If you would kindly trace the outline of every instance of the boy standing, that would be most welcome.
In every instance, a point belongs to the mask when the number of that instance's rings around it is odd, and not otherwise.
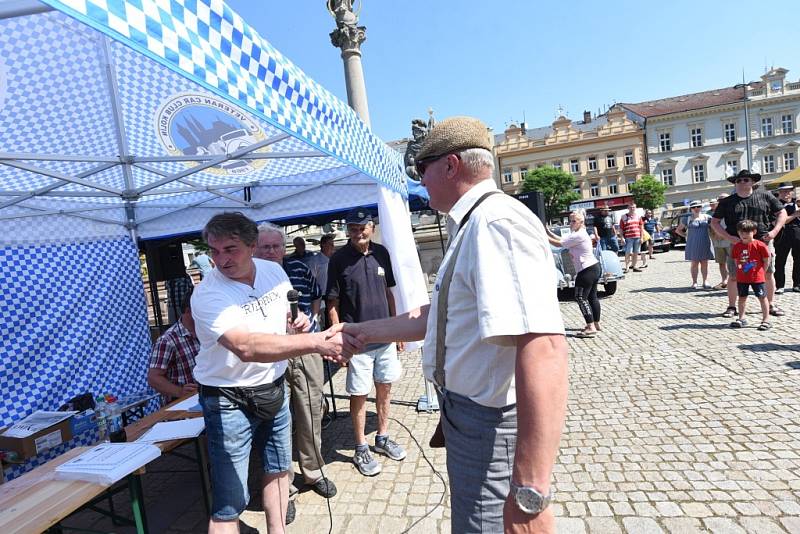
[[[765,331],[771,328],[769,321],[769,305],[766,292],[766,285],[765,266],[769,260],[770,254],[768,247],[763,242],[753,239],[758,228],[755,222],[746,219],[737,223],[737,232],[741,241],[733,245],[732,252],[732,257],[736,265],[736,278],[738,293],[738,304],[739,318],[729,325],[733,328],[742,328],[747,324],[745,318],[745,307],[750,287],[761,304],[762,320],[757,330]]]

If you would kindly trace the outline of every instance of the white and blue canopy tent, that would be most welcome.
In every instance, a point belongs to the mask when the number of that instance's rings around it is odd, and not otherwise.
[[[219,0],[0,0],[0,290],[3,296],[0,305],[0,426],[8,424],[38,408],[49,409],[83,391],[125,393],[144,388],[149,339],[137,241],[199,231],[212,215],[224,210],[240,210],[254,220],[278,220],[378,203],[389,220],[403,220],[407,191],[401,156],[376,137],[346,105],[298,69]],[[414,286],[422,277],[409,228],[390,248],[405,274],[406,307],[419,305],[427,296]]]

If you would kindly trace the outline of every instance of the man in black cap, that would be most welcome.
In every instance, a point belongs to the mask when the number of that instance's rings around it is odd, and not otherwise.
[[[755,237],[767,244],[771,255],[766,271],[767,298],[770,305],[770,314],[774,316],[782,316],[786,313],[773,303],[775,291],[775,251],[774,240],[783,226],[787,216],[782,203],[770,193],[756,188],[761,178],[760,174],[744,169],[736,175],[726,178],[735,185],[735,193],[721,200],[713,214],[711,226],[715,233],[734,244],[740,241],[738,236],[730,234],[728,230],[734,231],[740,221],[747,219],[754,221],[758,227]],[[733,259],[729,257],[727,266],[729,279],[727,284],[728,306],[722,317],[732,317],[737,314],[736,307],[737,290],[736,277],[737,265]],[[720,223],[725,220],[725,229]]]
[[[796,199],[793,198],[794,187],[791,183],[778,187],[778,197],[786,212],[787,216],[783,229],[775,241],[776,256],[775,261],[775,270],[776,294],[784,293],[785,279],[785,265],[790,252],[793,258],[792,281],[793,291],[800,293],[800,212],[797,208]]]
[[[374,224],[370,212],[363,208],[357,208],[348,213],[345,219],[349,241],[330,258],[328,269],[328,281],[326,293],[330,325],[341,323],[357,323],[374,319],[382,319],[395,316],[395,301],[390,288],[396,286],[389,252],[384,246],[372,242]],[[378,424],[374,451],[397,461],[403,460],[407,452],[388,436],[388,423],[392,383],[398,380],[403,372],[398,358],[395,343],[373,343],[351,359],[347,367],[346,390],[350,396],[350,409],[353,425],[355,444],[354,463],[363,476],[374,476],[381,472],[381,466],[371,454],[365,436],[366,398],[375,383]]]

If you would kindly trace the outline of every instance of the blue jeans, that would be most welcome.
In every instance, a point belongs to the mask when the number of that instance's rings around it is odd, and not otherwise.
[[[482,406],[466,397],[445,390],[441,393],[440,400],[442,427],[445,436],[446,458],[451,497],[451,529],[453,533],[470,534],[504,532],[503,507],[510,490],[510,484],[513,468],[517,434],[516,405],[497,408]]]
[[[288,470],[291,464],[291,418],[288,399],[288,390],[283,383],[285,401],[273,420],[267,421],[254,417],[224,396],[206,397],[201,394],[199,398],[203,411],[207,434],[213,498],[212,515],[214,519],[224,521],[236,519],[245,509],[249,501],[248,480],[249,460],[251,448],[254,441],[259,445],[263,444],[262,456],[265,473],[280,473]]]
[[[611,250],[618,254],[619,250],[619,245],[616,235],[611,237],[603,238],[602,236],[600,239],[600,245],[602,250]]]

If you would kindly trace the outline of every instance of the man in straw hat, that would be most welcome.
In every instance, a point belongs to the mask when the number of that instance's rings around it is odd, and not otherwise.
[[[556,294],[556,275],[554,262],[542,224],[527,207],[498,191],[492,177],[494,165],[487,125],[472,117],[452,117],[437,124],[430,132],[417,155],[415,165],[430,196],[430,207],[448,213],[449,246],[438,273],[430,305],[394,318],[343,326],[344,330],[368,342],[424,339],[423,371],[439,392],[451,496],[451,531],[463,533],[517,531],[555,532],[555,519],[548,505],[552,497],[550,479],[564,422],[568,384],[567,346]]]
[[[737,175],[728,177],[728,181],[735,184],[735,193],[719,201],[711,221],[711,226],[715,233],[734,244],[740,241],[739,237],[730,233],[736,231],[737,224],[741,221],[747,219],[754,221],[758,227],[755,238],[767,243],[770,253],[770,259],[766,267],[766,280],[767,298],[770,305],[769,313],[774,316],[782,316],[786,313],[773,303],[775,291],[774,264],[775,253],[774,240],[785,223],[786,215],[783,205],[779,200],[766,191],[757,189],[756,184],[762,179],[760,174],[743,169]],[[732,317],[737,314],[736,307],[737,290],[736,285],[736,262],[730,257],[727,264],[728,276],[727,288],[728,298],[728,306],[722,317]],[[725,228],[720,224],[725,221]]]

